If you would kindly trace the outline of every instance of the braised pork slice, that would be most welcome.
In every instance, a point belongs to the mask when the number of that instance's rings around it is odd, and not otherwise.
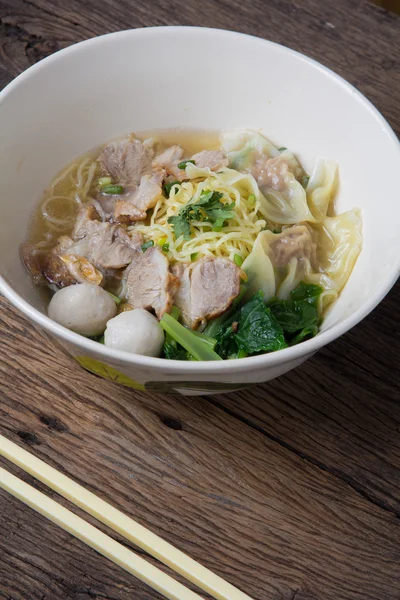
[[[183,323],[193,329],[197,329],[199,325],[205,321],[216,317],[224,313],[230,306],[233,300],[238,296],[240,289],[241,270],[230,260],[225,258],[210,258],[202,259],[185,266],[183,273],[181,265],[174,266],[173,273],[180,278],[180,285],[175,297],[174,303],[181,311]]]
[[[173,176],[174,180],[183,181],[187,177],[185,169],[181,169],[177,166],[182,160],[184,152],[180,146],[175,145],[168,148],[154,159],[152,163],[152,167],[155,172],[160,171],[164,171],[166,176]]]
[[[97,200],[106,214],[108,219],[112,217],[115,222],[132,223],[138,221],[143,221],[146,217],[146,211],[154,207],[162,193],[161,185],[166,173],[160,165],[154,174],[151,170],[151,161],[152,151],[145,147],[140,140],[131,137],[108,144],[101,153],[99,160],[104,172],[111,176],[114,182],[123,186],[123,193],[116,195],[110,195],[99,192]]]
[[[313,241],[309,229],[304,225],[297,225],[286,229],[276,236],[278,238],[270,244],[271,250],[273,254],[273,264],[277,267],[283,267],[287,265],[293,257],[299,260],[306,258],[309,259],[313,264],[315,261],[316,245]]]
[[[136,188],[139,185],[142,175],[151,173],[151,162],[150,157],[141,141],[131,136],[108,144],[100,154],[99,159],[102,170],[112,178],[114,182],[124,186]]]
[[[73,244],[73,240],[67,236],[61,236],[58,240],[57,245],[48,253],[43,258],[43,274],[47,281],[60,287],[66,287],[78,282],[70,271],[60,256],[64,254]]]
[[[42,285],[46,283],[43,273],[43,254],[36,248],[35,244],[23,243],[20,247],[20,254],[22,261],[24,265],[31,277],[33,281],[36,285]]]
[[[195,165],[200,168],[210,168],[210,170],[217,172],[223,168],[228,166],[229,162],[224,152],[217,150],[204,150],[192,156],[191,159],[195,161]]]
[[[127,266],[130,262],[134,254],[140,250],[141,242],[141,236],[137,236],[133,239],[128,235],[124,228],[118,225],[100,221],[93,218],[93,207],[88,207],[81,210],[78,216],[72,235],[74,242],[64,253],[68,255],[72,254],[85,257],[98,269],[119,269]]]
[[[159,247],[152,247],[141,253],[135,253],[131,263],[125,272],[127,302],[135,308],[143,308],[149,310],[154,310],[159,320],[165,312],[170,312],[179,283],[179,279],[170,273],[168,260]]]

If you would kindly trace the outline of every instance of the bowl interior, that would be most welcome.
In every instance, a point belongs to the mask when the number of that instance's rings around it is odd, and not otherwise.
[[[56,54],[24,73],[0,95],[0,169],[2,218],[0,222],[0,273],[19,295],[35,307],[44,310],[41,301],[20,263],[18,246],[24,238],[29,218],[44,189],[56,172],[77,155],[111,138],[132,131],[177,127],[206,129],[257,128],[279,146],[287,146],[295,152],[309,171],[319,155],[339,161],[340,185],[336,207],[339,212],[357,206],[362,209],[364,245],[349,282],[323,324],[326,330],[365,305],[380,289],[389,285],[399,261],[398,239],[399,205],[398,197],[399,147],[393,133],[373,107],[349,85],[318,64],[286,48],[255,38],[223,31],[192,28],[151,28],[124,32],[93,39]]]

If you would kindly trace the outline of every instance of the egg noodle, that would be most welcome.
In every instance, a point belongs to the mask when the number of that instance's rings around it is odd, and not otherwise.
[[[87,201],[89,192],[98,168],[97,161],[87,157],[82,160],[77,162],[75,161],[62,171],[58,177],[54,179],[45,194],[40,206],[40,212],[48,230],[60,234],[70,230],[76,218],[79,208]]]
[[[236,254],[244,261],[251,251],[258,235],[266,226],[266,221],[260,211],[260,195],[257,184],[251,176],[242,174],[230,169],[224,169],[218,173],[213,173],[207,169],[187,167],[188,175],[195,178],[172,187],[168,198],[160,197],[151,215],[149,224],[139,223],[129,228],[130,232],[140,232],[146,242],[150,241],[163,246],[168,243],[168,255],[171,260],[179,262],[187,262],[196,257],[209,256],[226,257],[233,260]],[[191,238],[187,241],[182,235],[176,240],[172,225],[168,223],[169,217],[176,215],[188,204],[198,202],[203,191],[215,191],[224,194],[220,202],[229,204],[234,202],[234,217],[228,220],[221,231],[214,231],[212,223],[205,221],[191,221]]]

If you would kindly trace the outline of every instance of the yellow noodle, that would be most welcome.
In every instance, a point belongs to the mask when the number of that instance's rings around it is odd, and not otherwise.
[[[198,179],[182,183],[180,186],[172,187],[169,198],[160,198],[157,203],[149,220],[149,224],[139,223],[128,230],[142,233],[145,241],[152,240],[156,243],[165,239],[169,246],[169,258],[174,261],[183,262],[191,261],[191,256],[197,253],[198,257],[211,255],[233,259],[236,253],[244,260],[251,251],[258,234],[267,225],[259,211],[259,201],[253,206],[249,204],[248,198],[250,192],[244,192],[241,185],[243,196],[235,185],[229,185],[224,181],[223,174],[215,174],[202,180]],[[205,221],[191,221],[191,240],[175,239],[173,229],[168,222],[169,217],[177,214],[189,202],[196,202],[204,190],[220,191],[223,195],[222,202],[227,203],[234,202],[234,217],[228,221],[221,231],[212,231],[212,224]]]
[[[49,189],[45,194],[40,205],[40,211],[44,222],[48,231],[52,231],[58,234],[70,231],[76,216],[78,208],[89,199],[89,195],[98,166],[97,161],[90,158],[86,157],[78,162],[75,161],[64,169],[53,181]]]

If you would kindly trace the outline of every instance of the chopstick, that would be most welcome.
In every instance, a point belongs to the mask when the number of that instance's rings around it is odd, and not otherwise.
[[[41,460],[23,449],[0,434],[0,455],[4,457],[30,474],[86,512],[175,571],[217,600],[252,600],[250,596],[239,590],[208,569],[197,562],[117,509]],[[185,600],[199,598],[199,595],[188,596],[189,590],[185,590]],[[181,596],[165,596],[174,599]],[[82,518],[81,522],[86,523]],[[21,497],[22,501],[27,502]]]
[[[170,600],[203,600],[201,596],[190,590],[180,583],[128,549],[84,520],[34,488],[0,467],[0,487],[8,492],[77,538],[133,575]]]

